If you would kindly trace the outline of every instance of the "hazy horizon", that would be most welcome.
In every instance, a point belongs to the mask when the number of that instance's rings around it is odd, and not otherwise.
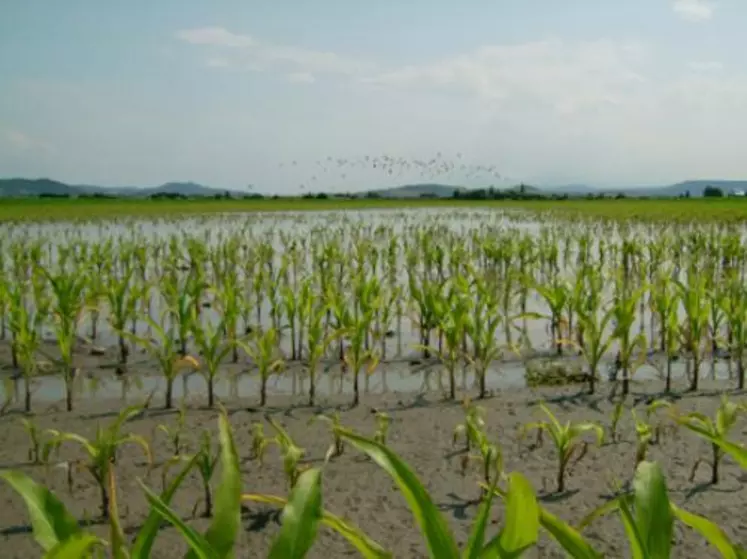
[[[747,179],[739,142],[747,124],[747,64],[740,55],[747,43],[740,26],[747,18],[747,3],[736,0],[633,0],[617,4],[586,0],[514,2],[384,2],[360,5],[330,0],[295,6],[231,0],[219,4],[189,0],[118,4],[84,0],[66,2],[6,0],[0,24],[0,73],[4,89],[0,102],[0,174],[6,177],[45,177],[71,184],[147,187],[180,180],[239,191],[254,183],[257,190],[289,194],[304,191],[350,191],[426,182],[474,186],[524,183],[548,186],[583,184],[601,188],[669,185],[687,180]],[[398,160],[430,162],[426,172]],[[386,154],[388,163],[373,168],[371,161]]]

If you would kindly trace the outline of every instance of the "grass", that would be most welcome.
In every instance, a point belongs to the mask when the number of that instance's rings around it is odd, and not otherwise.
[[[159,217],[216,213],[348,210],[431,208],[487,208],[520,209],[539,212],[551,211],[559,216],[585,216],[596,219],[662,221],[737,222],[747,220],[747,200],[731,198],[711,199],[614,199],[594,200],[584,199],[562,200],[493,200],[489,201],[440,199],[310,199],[296,198],[229,200],[221,199],[154,200],[142,199],[58,199],[19,198],[0,201],[0,222],[86,220],[101,218],[134,217]]]

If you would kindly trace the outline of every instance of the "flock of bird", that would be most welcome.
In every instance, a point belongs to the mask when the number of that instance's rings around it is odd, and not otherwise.
[[[445,156],[442,152],[437,152],[433,157],[409,159],[409,158],[387,155],[353,157],[343,158],[330,156],[313,162],[307,179],[298,186],[302,190],[322,190],[335,183],[354,184],[357,175],[361,177],[365,174],[367,178],[366,183],[370,181],[371,173],[381,173],[384,179],[401,183],[409,181],[425,182],[438,180],[461,186],[469,184],[489,186],[502,179],[496,165],[479,164],[467,162],[463,154],[458,152],[453,158]],[[292,169],[302,173],[309,165],[297,160],[279,162],[278,169]]]

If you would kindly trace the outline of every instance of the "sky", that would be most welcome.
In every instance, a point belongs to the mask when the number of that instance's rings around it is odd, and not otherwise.
[[[48,177],[74,184],[154,186],[169,181],[192,181],[215,187],[278,193],[361,190],[411,182],[439,182],[477,186],[526,183],[542,185],[581,183],[605,187],[668,184],[688,179],[747,179],[743,144],[747,129],[747,50],[745,0],[425,0],[358,2],[347,0],[259,2],[252,0],[131,0],[122,3],[87,0],[3,0],[0,9],[0,176]],[[391,161],[436,161],[436,165],[371,164],[385,156]]]

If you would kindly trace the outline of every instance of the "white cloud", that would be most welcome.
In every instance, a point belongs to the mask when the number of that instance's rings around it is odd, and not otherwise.
[[[315,78],[313,74],[306,72],[294,72],[296,73],[291,73],[287,75],[288,80],[292,83],[311,83],[315,82]]]
[[[370,66],[362,61],[336,53],[289,45],[279,45],[257,40],[248,35],[237,34],[220,27],[208,27],[178,31],[175,36],[180,40],[194,45],[224,49],[224,55],[220,58],[222,67],[235,67],[253,69],[258,67],[285,66],[292,66],[293,73],[355,75],[370,70]]]
[[[177,31],[176,35],[178,39],[188,43],[198,45],[209,45],[227,47],[235,47],[244,48],[256,46],[257,42],[251,36],[245,35],[235,34],[221,27],[206,27],[194,29]]]
[[[709,0],[674,0],[672,4],[672,8],[677,15],[688,21],[699,22],[711,19],[714,11],[714,6]]]
[[[583,107],[620,103],[629,91],[637,88],[646,81],[638,69],[646,62],[646,51],[640,44],[606,41],[573,43],[557,40],[548,40],[517,45],[485,46],[471,53],[448,58],[418,66],[411,65],[365,78],[365,83],[411,88],[446,88],[473,94],[484,100],[499,102],[519,101],[523,104],[535,104],[548,105],[563,113],[573,112]]]
[[[690,69],[696,72],[705,72],[703,73],[718,72],[724,70],[724,63],[717,61],[692,61],[689,65]]]
[[[0,128],[0,145],[4,146],[8,149],[17,152],[53,153],[55,151],[52,145],[48,143],[35,138],[28,134],[16,129],[8,128]]]

